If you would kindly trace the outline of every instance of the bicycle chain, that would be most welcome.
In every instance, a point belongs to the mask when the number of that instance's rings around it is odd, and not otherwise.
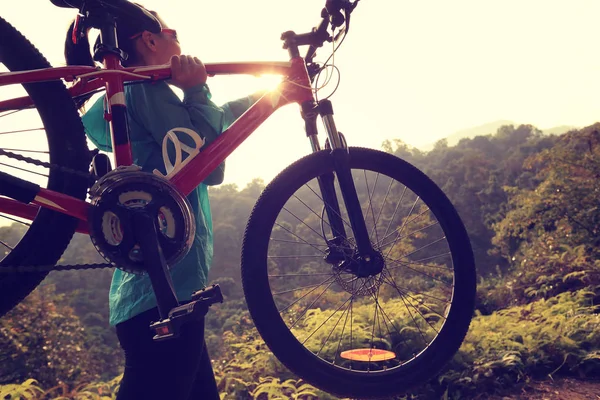
[[[114,265],[107,263],[94,263],[92,264],[55,265],[20,266],[4,266],[0,267],[0,275],[4,275],[24,273],[38,273],[54,271],[79,270],[91,269],[114,268]],[[0,155],[1,155],[31,164],[67,173],[84,178],[90,182],[90,187],[97,179],[96,175],[80,171],[74,170],[70,168],[45,162],[8,151],[0,148]]]
[[[57,170],[63,172],[72,174],[77,176],[82,177],[91,182],[96,180],[97,177],[89,173],[71,169],[67,167],[62,166],[45,162],[18,154],[10,152],[0,148],[0,154],[14,159],[50,169]]]
[[[96,263],[92,264],[83,264],[61,265],[15,266],[0,266],[0,276],[4,275],[8,275],[28,273],[40,273],[54,271],[81,270],[93,269],[114,268],[115,266],[109,263]]]

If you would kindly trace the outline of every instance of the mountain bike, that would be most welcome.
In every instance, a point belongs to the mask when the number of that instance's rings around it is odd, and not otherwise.
[[[0,242],[4,255],[0,263],[0,316],[15,306],[42,281],[49,271],[67,268],[56,264],[75,232],[88,234],[107,264],[134,273],[149,273],[158,301],[161,318],[153,327],[158,341],[177,336],[178,326],[221,299],[213,287],[197,292],[191,304],[181,305],[168,284],[167,272],[189,249],[194,223],[186,196],[278,109],[293,102],[298,105],[312,152],[289,166],[269,183],[259,197],[249,217],[243,239],[241,271],[245,300],[257,330],[276,357],[291,371],[316,387],[343,397],[370,398],[397,395],[434,377],[458,350],[468,330],[474,307],[476,285],[474,260],[467,232],[455,208],[440,188],[420,170],[392,154],[372,149],[351,147],[336,126],[330,97],[317,98],[322,75],[338,67],[315,59],[318,50],[330,43],[334,53],[349,32],[351,14],[360,0],[326,0],[319,24],[306,33],[284,32],[281,37],[289,62],[234,62],[205,64],[209,76],[236,74],[279,74],[283,79],[277,88],[266,93],[213,142],[205,147],[194,133],[195,148],[174,141],[176,162],[169,161],[168,175],[140,171],[132,162],[123,90],[125,85],[170,79],[169,66],[123,68],[115,32],[116,23],[125,18],[152,32],[161,32],[160,23],[143,9],[125,0],[50,0],[56,5],[80,10],[74,34],[89,27],[99,29],[101,41],[94,54],[104,67],[74,66],[52,68],[35,47],[11,25],[0,17],[0,61],[8,72],[0,72],[0,85],[21,85],[27,93],[0,99],[0,115],[7,130],[0,135],[2,164],[0,175],[0,215],[6,226],[24,231],[18,243]],[[107,100],[106,118],[112,124],[113,164],[104,154],[89,150],[76,103],[96,92],[103,92]],[[45,139],[38,141],[23,137],[39,127]],[[16,128],[18,122],[38,124],[32,129]],[[319,130],[326,132],[326,140],[319,139]],[[17,148],[25,143],[36,148]],[[300,47],[308,48],[301,57]]]

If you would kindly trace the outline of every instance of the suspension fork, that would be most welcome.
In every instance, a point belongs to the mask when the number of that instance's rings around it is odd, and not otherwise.
[[[330,100],[322,100],[310,110],[308,105],[303,105],[303,118],[305,119],[306,131],[311,141],[313,152],[320,150],[316,137],[316,114],[321,115],[331,148],[331,155],[334,161],[334,170],[338,180],[343,200],[347,210],[351,228],[355,239],[359,254],[367,263],[375,252],[371,245],[368,232],[363,215],[362,210],[350,168],[348,148],[337,130],[333,117],[333,109]],[[347,239],[334,185],[335,176],[333,172],[319,176],[318,180],[326,211],[334,237],[337,242]],[[314,132],[314,135],[309,134]]]
[[[334,185],[334,174],[332,172],[320,176],[317,178],[321,195],[323,199],[325,210],[332,232],[335,241],[343,242],[346,238],[346,234]],[[310,141],[313,153],[321,150],[317,136],[318,131],[317,126],[317,117],[319,114],[319,106],[313,101],[302,103],[302,117],[305,122],[305,128],[307,136]]]

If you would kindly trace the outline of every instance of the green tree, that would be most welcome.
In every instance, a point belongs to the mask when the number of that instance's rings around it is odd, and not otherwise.
[[[46,285],[37,289],[21,303],[0,320],[0,383],[22,382],[29,378],[33,377],[44,386],[52,386],[64,383],[71,385],[84,381],[96,380],[105,366],[91,356],[90,349],[95,343],[87,342],[83,326],[70,307],[64,304],[64,296],[56,294],[52,285]]]
[[[571,132],[562,136],[555,146],[529,158],[525,164],[528,169],[535,172],[535,179],[540,182],[534,189],[504,188],[509,195],[505,218],[493,225],[496,233],[493,240],[497,253],[511,262],[511,270],[506,279],[509,283],[507,287],[515,294],[513,298],[522,301],[528,297],[536,298],[553,296],[563,291],[572,290],[600,282],[599,244],[600,240],[600,209],[597,204],[600,188],[600,140],[596,125],[577,132]]]

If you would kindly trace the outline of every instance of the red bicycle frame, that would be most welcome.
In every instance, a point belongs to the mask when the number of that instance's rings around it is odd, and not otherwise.
[[[169,176],[170,182],[186,196],[198,185],[270,116],[280,107],[294,102],[300,104],[306,101],[314,101],[310,80],[303,57],[294,57],[288,62],[254,62],[205,64],[209,76],[232,74],[277,74],[285,77],[277,89],[267,92],[215,140],[194,156],[180,169]],[[27,71],[0,73],[0,86],[62,79],[68,82],[75,82],[69,91],[72,96],[83,95],[105,87],[108,107],[105,117],[110,123],[115,166],[132,165],[131,149],[125,125],[115,124],[112,116],[119,108],[125,113],[124,83],[138,81],[153,82],[170,78],[170,66],[126,67],[121,66],[117,56],[109,55],[105,58],[105,69],[99,69],[87,66],[74,66],[49,68]],[[9,198],[0,198],[0,210],[15,216],[33,220],[40,206],[79,218],[80,222],[78,232],[87,233],[87,219],[89,203],[45,188],[41,188],[31,204],[24,204]],[[29,97],[21,97],[0,101],[0,112],[33,107],[33,103]]]

